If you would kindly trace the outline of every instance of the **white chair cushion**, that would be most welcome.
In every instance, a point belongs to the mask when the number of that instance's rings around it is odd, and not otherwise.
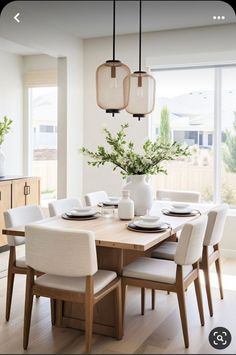
[[[23,256],[16,259],[16,265],[17,267],[26,268],[27,266],[26,265],[25,256]]]
[[[176,282],[176,270],[177,266],[175,262],[172,261],[155,259],[144,257],[142,257],[128,265],[123,269],[123,276],[128,277],[141,279],[159,282],[173,284]],[[187,276],[192,270],[192,266],[186,265],[188,266],[183,266],[183,277]]]
[[[177,244],[177,242],[163,242],[160,246],[153,251],[151,255],[153,259],[154,258],[169,260],[174,260],[174,256],[176,252]],[[214,250],[212,246],[211,246],[209,247],[208,248],[208,255],[210,256],[213,252]],[[201,262],[201,259],[200,260]]]
[[[177,242],[163,242],[162,244],[153,251],[151,255],[153,258],[157,258],[169,260],[174,260],[174,254],[175,256],[177,246]]]
[[[45,275],[41,276],[35,280],[35,284],[46,287],[64,290],[68,291],[81,292],[85,292],[86,284],[86,277],[69,277],[57,276],[45,274]],[[98,270],[94,275],[94,293],[98,292],[108,285],[110,282],[114,280],[117,276],[116,272],[104,270]]]

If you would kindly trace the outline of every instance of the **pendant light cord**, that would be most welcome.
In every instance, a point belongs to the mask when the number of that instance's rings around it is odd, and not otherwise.
[[[140,0],[139,3],[139,71],[141,71],[141,63],[142,57],[141,59],[142,39],[142,35],[141,37],[142,29],[142,0]]]
[[[116,17],[116,0],[113,0],[113,62],[115,59],[115,39],[116,23],[115,24]]]

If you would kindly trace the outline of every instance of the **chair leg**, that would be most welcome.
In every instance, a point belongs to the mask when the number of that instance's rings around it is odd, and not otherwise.
[[[145,311],[145,288],[141,288],[141,315],[144,315]]]
[[[209,311],[211,318],[213,315],[213,309],[211,293],[210,280],[210,278],[209,267],[207,267],[203,269],[204,276],[205,280],[205,286],[208,302]]]
[[[87,276],[86,291],[85,311],[85,352],[90,354],[91,350],[92,343],[93,323],[93,310],[94,306],[93,297],[93,279],[91,276]]]
[[[88,301],[86,305],[86,314],[85,329],[85,333],[86,341],[85,339],[86,345],[86,353],[90,353],[91,351],[92,339],[93,321],[93,303]]]
[[[156,300],[155,301],[156,295],[155,289],[153,289],[151,290],[152,294],[151,293],[152,301],[152,310],[155,310],[155,306]]]
[[[123,327],[122,325],[123,331],[124,332],[125,315],[125,313],[126,299],[126,295],[127,285],[123,282],[125,281],[121,280],[121,284],[122,298],[122,319]]]
[[[36,298],[37,299],[39,299],[41,297],[37,295]],[[38,278],[40,276],[38,275],[35,277]]]
[[[223,290],[222,281],[221,266],[220,259],[217,259],[215,262],[216,270],[218,279],[220,294],[221,299],[225,298],[224,297]]]
[[[119,283],[119,284],[115,291],[116,293],[116,310],[115,308],[116,316],[116,336],[117,340],[118,340],[122,339],[123,333],[123,328],[122,330],[123,325],[122,314],[122,304],[121,287],[121,283]]]
[[[53,327],[56,323],[55,316],[55,299],[50,299],[51,313],[51,323]]]
[[[189,346],[189,338],[188,333],[187,318],[186,313],[185,296],[183,288],[177,291],[178,302],[182,326],[183,333],[185,346],[187,349]]]
[[[9,253],[8,270],[7,288],[6,303],[6,321],[9,321],[11,308],[12,298],[14,283],[15,273],[13,272],[13,268],[15,264],[16,260],[16,250],[14,246],[11,246],[10,249]]]
[[[33,291],[32,293],[33,285],[33,275],[31,271],[29,271],[27,275],[26,288],[25,303],[24,322],[24,327],[23,342],[23,346],[24,350],[27,350],[28,346],[30,329],[31,317],[32,312],[33,296]]]
[[[204,315],[202,299],[201,289],[199,277],[198,278],[194,280],[195,291],[197,300],[199,313],[201,325],[204,326],[205,322],[204,321]]]
[[[8,272],[7,287],[6,305],[6,319],[7,323],[9,321],[11,308],[12,298],[14,283],[15,274],[12,272],[10,268],[9,268]]]

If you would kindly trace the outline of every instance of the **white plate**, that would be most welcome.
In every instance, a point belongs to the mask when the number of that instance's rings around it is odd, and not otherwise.
[[[138,227],[150,229],[151,228],[160,228],[166,223],[164,222],[155,222],[149,223],[151,222],[145,222],[141,220],[137,220],[133,222],[135,226],[136,225]]]
[[[156,222],[161,218],[158,216],[144,215],[146,216],[140,216],[140,220],[144,221],[145,222]]]
[[[175,208],[171,206],[170,205],[169,211],[173,213],[177,213],[175,214],[182,213],[180,214],[185,213],[189,213],[193,210],[189,207],[185,208]]]
[[[73,210],[69,211],[69,215],[70,214],[75,217],[79,217],[94,216],[97,212],[95,211],[90,209],[89,211],[81,212],[76,211],[78,210]]]

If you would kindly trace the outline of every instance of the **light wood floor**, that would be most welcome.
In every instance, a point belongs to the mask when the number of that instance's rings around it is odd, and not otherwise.
[[[156,310],[151,311],[150,292],[147,293],[145,317],[140,315],[140,293],[138,289],[130,288],[128,292],[126,315],[125,334],[123,340],[119,341],[111,338],[94,335],[93,340],[93,353],[100,354],[215,354],[236,354],[236,260],[223,260],[225,298],[222,302],[219,298],[217,287],[213,287],[214,317],[209,318],[206,300],[205,291],[202,286],[204,302],[206,323],[204,327],[200,326],[194,291],[192,285],[186,294],[190,339],[190,347],[187,351],[184,346],[176,296],[175,294],[168,295],[164,292],[158,292]],[[29,347],[27,352],[23,351],[22,344],[22,336],[25,276],[16,276],[10,323],[6,323],[4,317],[5,309],[6,271],[8,253],[1,253],[0,258],[0,354],[18,354],[23,353],[36,354],[75,354],[82,353],[84,348],[84,334],[76,330],[51,327],[49,301],[43,298],[34,301],[31,331]],[[212,348],[208,342],[209,331],[218,326],[223,326],[229,329],[232,335],[232,343],[227,349],[219,351]],[[217,285],[214,269],[212,269],[213,286]]]

